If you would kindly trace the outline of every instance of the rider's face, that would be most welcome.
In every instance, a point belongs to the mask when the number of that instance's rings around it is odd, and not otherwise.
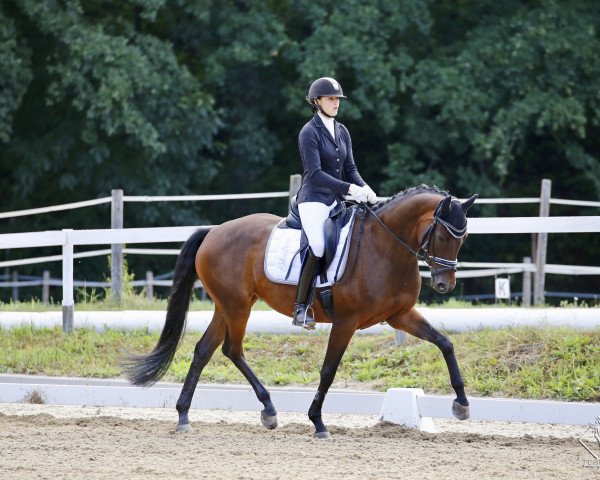
[[[340,103],[339,97],[335,97],[331,96],[332,97],[321,97],[316,100],[326,114],[332,117],[334,117],[337,115]]]

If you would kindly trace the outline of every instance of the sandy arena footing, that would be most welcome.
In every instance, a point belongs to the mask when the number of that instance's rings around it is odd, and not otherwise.
[[[22,404],[0,404],[0,477],[4,479],[56,478],[73,479],[125,478],[129,479],[176,478],[262,479],[267,478],[345,478],[375,479],[418,478],[473,479],[492,478],[521,479],[559,478],[596,479],[600,477],[600,467],[588,466],[594,458],[577,440],[586,433],[586,427],[435,419],[438,434],[426,433],[387,423],[382,424],[373,416],[324,414],[333,436],[331,440],[312,439],[313,427],[305,414],[279,413],[279,427],[271,432],[262,428],[258,412],[244,412],[191,410],[189,418],[195,431],[189,434],[175,434],[176,412],[171,409],[61,406]]]

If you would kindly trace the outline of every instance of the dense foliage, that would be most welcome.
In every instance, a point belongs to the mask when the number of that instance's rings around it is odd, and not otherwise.
[[[537,196],[541,178],[551,178],[555,197],[598,200],[600,192],[600,18],[595,0],[481,1],[457,0],[236,1],[194,0],[0,0],[0,181],[2,212],[107,196],[114,187],[130,195],[253,192],[287,190],[289,175],[300,171],[296,134],[310,115],[303,98],[312,78],[334,75],[342,84],[349,100],[343,104],[339,119],[350,128],[360,173],[379,194],[389,194],[419,183],[436,184],[461,197],[476,192],[484,197]],[[283,200],[247,202],[216,202],[204,204],[156,203],[126,207],[126,226],[215,223],[260,209],[282,214],[287,210]],[[0,220],[0,232],[108,226],[108,208],[98,207],[66,213]],[[479,238],[470,239],[462,258],[484,261],[519,261],[531,252],[529,238]],[[552,236],[548,260],[552,263],[590,264],[599,246],[596,236]],[[536,206],[504,208],[480,207],[474,214],[536,215]],[[573,278],[550,280],[549,288],[591,290]],[[89,264],[77,272],[97,279],[106,266]],[[555,214],[596,214],[590,210],[552,207]],[[134,269],[148,269],[148,258],[129,260]],[[156,271],[171,269],[172,258],[155,262]],[[13,250],[2,255],[7,259],[30,254]]]

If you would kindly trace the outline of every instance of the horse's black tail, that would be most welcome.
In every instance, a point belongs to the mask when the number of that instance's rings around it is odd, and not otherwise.
[[[194,284],[197,278],[195,267],[195,259],[197,251],[210,229],[206,228],[197,231],[186,241],[181,250],[176,264],[173,282],[168,300],[168,305],[165,324],[157,344],[151,353],[147,356],[130,356],[123,361],[124,372],[132,384],[142,386],[149,386],[160,380],[170,366],[180,341],[183,336],[187,313],[191,299]]]

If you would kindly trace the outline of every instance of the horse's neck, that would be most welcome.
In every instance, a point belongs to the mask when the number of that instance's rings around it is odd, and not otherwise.
[[[408,198],[400,199],[384,208],[380,215],[380,218],[388,228],[409,245],[413,249],[418,250],[419,246],[419,233],[425,224],[429,224],[433,215],[433,211],[441,199],[437,196],[432,194],[419,194]]]

